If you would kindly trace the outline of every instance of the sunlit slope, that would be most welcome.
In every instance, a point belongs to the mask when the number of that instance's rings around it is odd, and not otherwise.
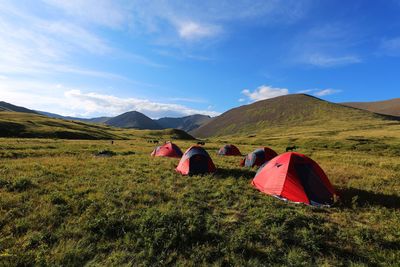
[[[201,137],[228,135],[234,135],[253,134],[265,131],[280,131],[285,130],[285,133],[289,133],[297,128],[302,129],[302,131],[316,131],[336,130],[354,128],[374,127],[382,124],[395,123],[398,118],[389,116],[380,115],[367,111],[356,109],[338,104],[331,103],[305,94],[293,94],[274,98],[261,101],[229,110],[201,127],[192,132],[193,135]]]
[[[193,139],[192,136],[181,130],[174,129],[156,130],[140,130],[120,129],[101,125],[85,123],[77,121],[72,121],[59,119],[55,119],[44,116],[34,114],[18,112],[10,112],[0,111],[0,137],[18,137],[41,138],[79,139],[137,139],[135,138],[164,140],[171,139]]]

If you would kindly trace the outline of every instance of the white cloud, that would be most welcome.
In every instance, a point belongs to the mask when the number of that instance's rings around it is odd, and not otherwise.
[[[69,86],[56,83],[51,83],[29,80],[23,80],[17,81],[9,79],[0,80],[0,100],[32,109],[41,110],[68,116],[88,117],[103,116],[114,116],[129,111],[135,110],[143,113],[153,118],[168,116],[175,117],[197,114],[204,114],[217,117],[220,113],[210,110],[206,107],[204,110],[191,108],[184,105],[169,103],[164,103],[141,98],[133,98],[135,97],[124,98],[111,95],[92,92],[85,93],[80,89],[72,88]]]
[[[207,110],[199,110],[190,108],[183,105],[156,102],[145,99],[131,98],[121,98],[111,95],[107,95],[95,93],[84,93],[79,90],[72,90],[65,92],[66,98],[73,101],[73,109],[80,110],[84,115],[96,114],[100,110],[108,115],[117,115],[128,111],[135,110],[143,113],[153,118],[157,118],[165,116],[183,116],[195,114],[204,114],[212,116],[216,116],[220,113],[213,111]]]
[[[248,97],[250,100],[252,102],[275,97],[289,94],[289,90],[285,88],[276,88],[269,86],[263,85],[255,89],[252,93],[250,90],[246,89],[242,91],[242,94]]]
[[[341,92],[341,90],[329,89],[324,89],[319,91],[318,91],[314,93],[314,95],[320,97],[329,95]]]

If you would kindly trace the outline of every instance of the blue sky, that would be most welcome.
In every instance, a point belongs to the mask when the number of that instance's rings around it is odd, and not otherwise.
[[[95,0],[48,0],[38,1],[24,0],[14,1],[1,0],[0,8],[0,100],[31,108],[67,115],[87,117],[116,115],[129,110],[138,110],[153,118],[168,116],[181,116],[199,113],[215,116],[233,107],[280,95],[303,92],[334,102],[383,100],[400,96],[400,0],[371,1],[367,0],[338,1],[278,0],[193,1]]]

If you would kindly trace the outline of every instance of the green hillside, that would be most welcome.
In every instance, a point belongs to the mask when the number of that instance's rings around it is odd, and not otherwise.
[[[36,138],[49,138],[72,139],[136,139],[134,138],[167,140],[172,139],[182,139],[189,140],[194,138],[182,130],[175,129],[153,130],[142,130],[121,129],[95,124],[84,123],[79,121],[66,120],[50,118],[45,116],[34,114],[18,112],[12,112],[0,111],[0,137],[13,137]]]
[[[238,107],[230,110],[217,117],[208,123],[197,129],[191,133],[196,136],[205,137],[219,135],[232,135],[251,134],[267,130],[284,128],[287,129],[292,128],[294,132],[300,130],[311,132],[315,130],[337,131],[352,128],[361,128],[381,125],[389,123],[398,118],[376,114],[366,111],[343,106],[338,104],[331,103],[308,95],[300,94],[293,94],[274,98],[256,102],[252,104]]]

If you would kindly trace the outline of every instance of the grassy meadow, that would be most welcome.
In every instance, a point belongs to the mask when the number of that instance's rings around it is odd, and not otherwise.
[[[253,136],[224,136],[206,140],[206,147],[218,169],[215,175],[184,177],[174,171],[179,159],[149,157],[154,145],[147,142],[150,137],[163,141],[169,136],[160,135],[147,136],[132,132],[129,140],[117,140],[113,145],[107,140],[24,139],[0,138],[0,266],[148,266],[178,265],[183,266],[251,266],[270,265],[303,266],[317,265],[324,266],[399,266],[400,255],[400,125],[393,123],[384,126],[333,132],[322,130],[306,133],[299,129],[287,131],[283,135],[277,130],[266,131]],[[215,153],[225,142],[237,144],[242,153],[247,153],[262,145],[269,146],[281,154],[287,145],[295,144],[300,147],[298,151],[311,157],[320,164],[341,196],[341,200],[330,208],[316,208],[284,202],[259,192],[251,187],[250,182],[256,170],[239,167],[240,157],[220,157]],[[97,157],[94,153],[107,149],[116,153],[111,157]],[[176,140],[183,151],[195,141]]]

